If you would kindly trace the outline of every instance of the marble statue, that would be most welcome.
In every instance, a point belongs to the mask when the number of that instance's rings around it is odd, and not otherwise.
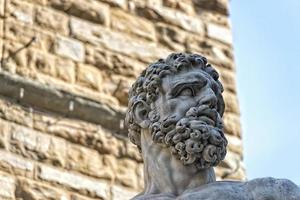
[[[225,158],[227,142],[223,132],[223,124],[222,117],[225,107],[224,101],[222,96],[223,88],[217,72],[207,61],[205,57],[195,54],[174,53],[163,59],[149,65],[136,80],[129,92],[129,102],[126,120],[129,131],[129,138],[140,150],[144,163],[144,178],[145,186],[144,191],[132,199],[139,200],[154,199],[165,200],[174,199],[225,200],[300,200],[300,190],[298,186],[286,179],[263,178],[245,182],[233,181],[216,181],[213,167],[217,166],[219,162]]]

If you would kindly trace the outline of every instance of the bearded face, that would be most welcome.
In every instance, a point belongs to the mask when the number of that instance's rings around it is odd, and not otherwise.
[[[217,104],[217,99],[212,87],[210,77],[206,74],[199,70],[184,71],[177,75],[164,78],[162,85],[162,91],[160,97],[153,106],[153,110],[148,115],[151,122],[149,126],[153,141],[170,149],[171,153],[185,165],[195,165],[198,169],[202,169],[217,165],[225,157],[226,153],[227,140],[224,136],[222,119],[216,108]]]

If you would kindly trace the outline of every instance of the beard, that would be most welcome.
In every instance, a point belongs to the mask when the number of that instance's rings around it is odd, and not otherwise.
[[[198,107],[192,107],[186,112],[184,117],[180,118],[176,115],[173,115],[159,121],[159,116],[153,110],[150,116],[151,123],[150,128],[153,141],[163,145],[170,149],[171,153],[185,165],[195,165],[199,169],[204,169],[215,166],[225,158],[227,142],[223,132],[223,122],[221,117],[215,108],[210,108],[206,105],[201,105]]]

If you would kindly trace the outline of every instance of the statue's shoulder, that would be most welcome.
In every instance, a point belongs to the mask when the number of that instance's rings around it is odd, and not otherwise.
[[[244,193],[243,188],[244,183],[243,182],[235,181],[219,181],[213,183],[204,185],[195,189],[187,191],[178,198],[178,199],[183,200],[194,200],[198,199],[213,200],[219,200],[221,196],[223,200],[230,200],[235,199],[242,200],[246,200],[250,199],[248,195]]]
[[[251,192],[253,194],[254,198],[254,199],[258,199],[260,197],[264,195],[267,195],[270,199],[291,200],[300,200],[300,188],[296,184],[291,181],[287,179],[277,179],[269,177],[265,178],[262,178],[254,179],[245,183],[244,187],[247,192]]]
[[[230,200],[234,199],[243,200],[254,200],[258,199],[265,200],[269,199],[276,200],[300,200],[300,189],[297,185],[290,181],[286,179],[261,178],[248,181],[244,182],[234,181],[222,181],[216,182],[202,186],[186,192],[177,199],[184,200],[194,200],[198,199],[213,200],[219,200],[221,196],[223,200]]]

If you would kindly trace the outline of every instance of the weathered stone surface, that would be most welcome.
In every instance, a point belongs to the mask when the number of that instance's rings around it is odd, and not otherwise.
[[[184,51],[185,49],[185,42],[187,37],[186,33],[181,30],[178,28],[170,26],[160,23],[158,23],[156,27],[159,34],[158,35],[159,40],[160,42],[168,47],[173,50],[180,51]]]
[[[87,193],[91,196],[94,197],[98,197],[102,198],[107,199],[109,195],[109,188],[108,184],[103,182],[99,181],[86,177],[72,173],[67,172],[46,166],[40,166],[39,168],[40,172],[38,175],[41,179],[45,181],[57,183],[71,188],[84,194]]]
[[[163,5],[174,9],[179,10],[186,13],[187,14],[193,15],[195,11],[194,10],[194,5],[190,3],[192,2],[189,0],[163,0]]]
[[[218,12],[223,15],[227,15],[226,16],[229,14],[228,9],[228,0],[198,0],[200,1],[193,0],[194,5],[196,9],[199,13],[204,10],[208,10],[210,12]]]
[[[27,60],[28,65],[23,64],[19,67],[26,67],[28,66],[32,68],[32,69],[36,69],[39,72],[47,74],[51,76],[57,76],[57,70],[55,64],[55,57],[51,55],[45,53],[41,51],[37,51],[33,50],[30,49],[27,55],[24,59]]]
[[[116,74],[117,74],[128,77],[136,77],[137,75],[137,74],[141,73],[144,68],[145,68],[147,64],[136,60],[128,57],[117,54],[112,54],[109,56],[111,63],[111,64],[113,67],[112,71]],[[124,99],[124,96],[121,98]]]
[[[47,135],[42,134],[27,128],[19,126],[12,126],[11,129],[11,141],[10,139],[11,151],[19,153],[27,157],[32,158],[36,160],[41,160],[52,163],[54,165],[63,166],[65,165],[66,149],[66,142],[62,139],[51,137]]]
[[[97,23],[108,25],[109,23],[109,6],[107,5],[94,0],[72,0],[68,1],[58,0],[50,0],[50,5],[55,8],[64,11],[69,14],[87,20]]]
[[[78,41],[71,39],[62,37],[58,37],[54,46],[54,53],[64,57],[70,58],[76,61],[83,61],[85,53],[84,52],[84,47],[82,43]]]
[[[119,159],[115,166],[111,166],[114,167],[115,167],[116,177],[116,182],[124,186],[129,187],[136,189],[138,188],[138,182],[136,172],[136,162],[133,161],[129,159]]]
[[[36,22],[41,28],[50,29],[54,31],[56,31],[65,35],[68,34],[69,30],[68,29],[68,20],[67,16],[58,12],[54,12],[53,10],[44,8],[42,7],[43,8],[38,8],[35,16],[35,20]]]
[[[216,24],[210,23],[208,24],[207,25],[207,31],[208,37],[212,38],[217,40],[228,44],[232,44],[232,37],[231,32],[229,28],[218,25]]]
[[[232,71],[224,69],[223,68],[221,75],[220,73],[220,78],[222,82],[225,86],[225,90],[226,89],[234,93],[236,93],[236,82],[235,75]]]
[[[33,181],[22,179],[18,181],[16,188],[16,198],[26,199],[27,198],[33,200],[43,200],[47,199],[52,200],[69,200],[69,195],[53,187],[51,187],[42,183],[38,183]]]
[[[114,173],[113,166],[109,165],[102,160],[104,159],[97,151],[86,148],[80,146],[72,145],[72,147],[69,147],[67,151],[67,155],[66,168],[69,169],[75,170],[88,175],[95,177],[102,178],[110,180],[113,180],[115,176]],[[109,160],[115,160],[114,156]]]
[[[10,127],[0,119],[0,148],[2,148],[6,149],[8,146],[8,138],[10,129],[9,129]],[[1,118],[1,114],[2,114],[0,111],[0,116]]]
[[[101,1],[109,4],[114,7],[119,7],[125,9],[127,8],[127,0],[99,0]]]
[[[13,174],[31,177],[33,177],[34,165],[34,164],[32,161],[26,160],[23,158],[17,155],[4,151],[1,150],[0,153],[0,169]]]
[[[149,18],[153,20],[159,20],[157,21],[163,20],[164,22],[178,26],[188,31],[194,32],[200,35],[204,35],[204,25],[202,21],[198,18],[191,16],[177,10],[174,10],[166,7],[158,6],[154,6],[153,8],[149,8],[145,7],[136,8],[138,14],[147,18]]]
[[[125,105],[125,107],[128,103],[128,99],[123,97],[127,97],[128,96],[129,86],[133,84],[134,80],[133,79],[125,78],[118,76],[112,76],[112,80],[105,85],[111,84],[111,82],[116,83],[118,83],[114,85],[117,87],[110,88],[113,90],[112,93],[119,101],[121,105]],[[109,89],[109,88],[110,87],[106,88]]]
[[[31,26],[26,25],[18,21],[9,18],[7,21],[5,34],[8,40],[13,41],[15,41],[20,44],[25,45],[31,40],[32,40],[34,36],[36,39],[31,45],[31,47],[35,47],[38,49],[43,50],[47,52],[51,49],[55,40],[55,38],[54,34],[35,28]],[[20,52],[18,53],[20,54],[25,51],[24,50]],[[15,51],[18,49],[14,49]],[[9,42],[5,43],[8,44]]]
[[[128,14],[123,11],[117,10],[113,12],[112,11],[112,15],[111,24],[112,28],[117,30],[119,31],[126,32],[130,34],[135,34],[140,37],[143,37],[150,40],[155,40],[155,30],[153,24],[149,21],[143,19],[137,18],[135,16]]]
[[[124,188],[117,186],[112,186],[112,194],[113,200],[119,200],[130,199],[136,195],[136,192],[131,191],[126,188]]]
[[[22,22],[27,24],[31,24],[32,25],[34,20],[33,11],[34,13],[33,5],[27,3],[27,2],[15,0],[11,0],[9,4],[8,5],[8,11],[10,14],[12,16],[18,20]]]
[[[14,178],[13,177],[6,174],[1,173],[0,176],[0,197],[4,199],[9,199],[13,200],[15,196],[15,183],[16,183]]]
[[[76,67],[74,62],[70,60],[66,59],[56,58],[55,62],[56,72],[57,77],[63,80],[68,82],[73,83],[75,82],[76,75],[75,70],[76,72]]]
[[[67,117],[63,117],[63,118],[59,115],[53,115],[39,112],[32,110],[31,114],[25,110],[31,108],[21,107],[11,103],[7,103],[7,101],[0,100],[0,112],[5,120],[16,122],[24,126],[29,125],[31,128],[54,135],[65,138],[69,141],[97,150],[100,154],[109,154],[113,155],[118,158],[125,157],[141,162],[140,154],[133,144],[132,144],[126,139],[117,137],[109,131],[100,126],[85,122],[73,119],[68,119]]]
[[[110,52],[105,51],[105,49],[99,48],[95,48],[94,46],[90,45],[86,45],[86,48],[85,63],[92,65],[98,68],[103,71],[108,70],[113,68],[110,58]]]
[[[85,42],[88,42],[94,45],[101,45],[108,50],[127,55],[138,59],[146,62],[151,60],[158,59],[160,56],[168,54],[169,50],[162,48],[158,47],[156,43],[150,42],[144,42],[129,37],[123,34],[123,35],[116,32],[109,31],[108,29],[102,28],[74,18],[72,18],[70,22],[71,34],[76,38]],[[123,51],[124,48],[127,51]]]
[[[223,95],[224,97],[225,103],[226,107],[225,105],[225,110],[226,112],[230,112],[238,114],[240,113],[238,102],[237,96],[234,94],[230,92],[226,91],[225,91]]]
[[[227,134],[226,137],[228,141],[228,149],[233,152],[237,154],[242,155],[243,149],[241,138],[240,138],[237,136]]]
[[[102,77],[101,73],[98,69],[93,66],[89,65],[80,64],[78,65],[77,76],[77,82],[86,86],[94,89],[99,90],[101,89]]]
[[[69,200],[94,200],[91,198],[89,198],[82,195],[75,194],[71,194],[71,199]]]
[[[241,136],[241,128],[240,121],[238,115],[231,113],[225,113],[224,118],[223,116],[224,122],[224,126],[225,132],[231,135],[232,135],[236,136],[240,138]]]
[[[48,0],[26,0],[26,1],[36,4],[44,6],[46,6],[48,2]]]

